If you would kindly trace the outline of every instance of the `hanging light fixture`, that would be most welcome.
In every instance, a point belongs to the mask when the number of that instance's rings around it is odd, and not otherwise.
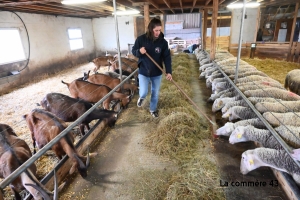
[[[107,0],[64,0],[60,3],[68,5],[75,4],[83,4],[94,3],[106,1]]]
[[[228,8],[243,8],[244,4],[243,5],[243,1],[238,1],[231,3],[226,6]],[[246,2],[246,4],[245,4],[247,8],[254,8],[260,6],[260,3],[256,2]]]
[[[126,10],[124,11],[116,11],[116,15],[136,15],[140,13],[140,11],[136,10]],[[114,12],[111,14],[114,15]]]

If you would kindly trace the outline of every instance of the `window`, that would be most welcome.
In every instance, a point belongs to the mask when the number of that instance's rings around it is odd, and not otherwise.
[[[8,29],[0,29],[0,64],[3,64],[26,60],[26,59],[23,47],[20,36],[19,30],[15,28],[12,28]]]
[[[70,45],[70,49],[73,50],[82,49],[83,47],[83,42],[82,38],[81,29],[68,29],[69,41]]]

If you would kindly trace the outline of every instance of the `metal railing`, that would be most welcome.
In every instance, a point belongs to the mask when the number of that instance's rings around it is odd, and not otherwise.
[[[12,173],[7,177],[3,180],[1,181],[0,186],[2,190],[7,186],[13,181],[23,172],[29,167],[47,151],[62,138],[67,134],[86,117],[95,109],[106,99],[114,92],[120,87],[138,71],[138,69],[137,69],[132,73],[113,89],[95,104],[81,116],[76,120],[72,123],[58,135],[35,154],[25,162]]]

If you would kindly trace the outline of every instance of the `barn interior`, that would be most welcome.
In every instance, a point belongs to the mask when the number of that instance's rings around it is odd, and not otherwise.
[[[131,49],[137,37],[144,33],[150,20],[155,17],[160,18],[163,23],[162,29],[173,56],[183,56],[179,58],[185,62],[186,68],[193,68],[191,79],[193,91],[189,95],[195,96],[194,100],[207,115],[215,119],[218,128],[226,124],[220,113],[212,112],[206,101],[211,93],[202,80],[198,80],[198,68],[203,65],[196,53],[180,55],[192,44],[200,44],[200,49],[209,52],[210,61],[219,60],[224,50],[236,57],[247,58],[271,59],[285,61],[294,69],[299,69],[300,57],[300,12],[298,0],[267,0],[247,1],[225,0],[155,0],[139,1],[131,0],[99,1],[68,4],[73,0],[12,0],[0,0],[0,94],[3,98],[0,108],[3,115],[13,119],[8,124],[15,128],[17,123],[29,135],[29,131],[22,118],[11,113],[19,110],[24,114],[33,109],[46,93],[55,92],[69,94],[68,88],[59,81],[70,82],[77,78],[82,77],[83,73],[94,69],[93,59],[110,55],[116,55],[120,58],[132,53]],[[221,136],[218,140],[212,136],[216,128],[200,116],[203,133],[208,130],[211,134],[201,142],[211,145],[211,149],[205,145],[205,150],[197,150],[205,155],[214,152],[216,159],[211,162],[220,168],[215,170],[222,175],[214,177],[216,172],[198,172],[194,175],[207,177],[212,176],[213,181],[206,183],[215,187],[216,192],[204,191],[205,195],[194,189],[203,187],[201,182],[208,181],[201,179],[188,189],[175,186],[180,178],[185,179],[182,175],[172,176],[172,172],[176,171],[184,165],[173,164],[174,160],[160,156],[145,153],[143,137],[160,142],[147,134],[144,128],[154,134],[158,121],[150,120],[146,109],[136,110],[137,92],[128,109],[123,111],[114,128],[107,128],[106,121],[97,121],[89,133],[76,144],[79,151],[84,154],[89,143],[104,145],[92,148],[100,155],[98,159],[92,158],[92,168],[89,172],[95,175],[85,180],[76,174],[68,177],[67,186],[61,195],[61,199],[79,198],[84,199],[95,199],[101,195],[101,199],[154,199],[167,198],[188,199],[190,194],[203,195],[203,199],[209,199],[210,195],[215,199],[236,199],[244,198],[254,192],[258,194],[254,199],[272,198],[291,199],[299,199],[299,187],[292,178],[279,172],[264,168],[259,172],[254,172],[249,176],[238,173],[241,153],[247,149],[254,149],[257,144],[249,143],[233,147]],[[66,156],[62,162],[52,158],[53,163],[48,165],[42,164],[44,158],[39,160],[38,167],[47,168],[47,173],[40,172],[40,177],[49,188],[53,189],[53,167],[62,168],[59,172],[59,182],[62,183],[67,175],[70,165]],[[268,182],[275,180],[282,180],[281,186],[247,190],[225,186],[227,180]],[[130,168],[136,165],[144,170],[128,185],[132,188],[119,190],[127,177],[132,179]],[[10,106],[4,97],[22,99],[22,96],[31,96],[23,105]],[[242,8],[228,8],[233,4],[244,3],[259,3],[259,7],[247,7],[244,14]],[[116,165],[125,165],[126,176],[110,178],[110,174],[123,170]],[[138,152],[122,153],[127,147],[125,142],[140,150]],[[186,70],[179,67],[176,81],[187,75]],[[34,83],[41,86],[27,90],[23,93],[17,93],[20,88],[33,87]],[[162,181],[152,186],[153,190],[146,187],[148,181],[154,184],[153,178]],[[6,194],[8,182],[0,182],[0,187]],[[159,173],[155,173],[143,165],[139,161],[155,168]],[[162,116],[166,118],[173,112],[162,109]],[[143,135],[133,139],[131,132],[137,132]],[[176,89],[165,83],[170,89],[166,89],[166,94]],[[133,160],[128,163],[122,159],[126,155]],[[174,184],[168,187],[166,185],[171,176]],[[137,154],[145,155],[138,160],[132,159]],[[186,196],[180,196],[176,189],[184,191]],[[32,143],[29,136],[22,136],[28,143]],[[99,69],[101,73],[108,70],[107,66]],[[13,195],[8,194],[5,198],[13,199]],[[178,94],[172,94],[174,103]],[[168,150],[162,148],[159,155]],[[144,189],[136,187],[140,182]],[[114,191],[110,185],[118,185]],[[45,80],[52,79],[53,85],[49,83]],[[25,191],[24,199],[30,198]],[[119,150],[111,153],[110,148]],[[3,111],[7,106],[12,110]],[[243,24],[243,33],[239,31]],[[260,62],[266,66],[266,60]],[[228,151],[229,156],[222,153]],[[177,155],[175,157],[186,160]],[[122,137],[117,134],[122,132]]]

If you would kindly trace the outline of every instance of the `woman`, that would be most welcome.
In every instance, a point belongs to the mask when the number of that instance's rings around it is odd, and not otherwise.
[[[133,47],[132,48],[132,54],[139,58],[138,63],[139,69],[139,73],[138,77],[139,81],[139,98],[137,102],[137,106],[141,107],[143,102],[146,97],[148,93],[148,89],[149,81],[151,84],[150,113],[154,118],[158,118],[158,113],[157,106],[159,95],[160,88],[162,75],[162,71],[151,61],[145,53],[147,52],[155,61],[159,65],[163,68],[162,64],[163,62],[166,69],[166,79],[171,81],[172,79],[171,57],[167,42],[164,38],[162,31],[161,33],[162,24],[160,20],[161,19],[153,18],[148,25],[147,32],[137,38]]]

